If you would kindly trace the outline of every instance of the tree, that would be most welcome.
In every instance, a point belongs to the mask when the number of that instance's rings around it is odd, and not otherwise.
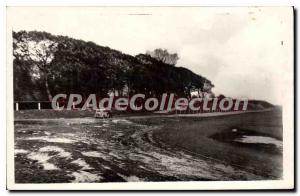
[[[106,47],[100,46],[92,42],[87,42],[63,36],[55,36],[45,32],[29,31],[13,32],[14,43],[13,41],[14,48],[13,52],[15,57],[14,62],[14,94],[16,100],[27,100],[25,101],[52,99],[52,95],[62,93],[68,94],[75,93],[80,94],[84,97],[94,94],[100,97],[104,97],[116,91],[118,95],[123,95],[130,96],[137,93],[142,93],[150,97],[159,97],[164,93],[174,93],[178,96],[185,96],[190,97],[191,93],[198,90],[202,92],[209,90],[204,84],[207,83],[212,85],[210,81],[200,75],[194,73],[186,68],[174,66],[178,58],[177,54],[169,54],[166,50],[158,49],[153,52],[157,58],[152,57],[148,54],[139,54],[135,56],[128,55],[116,50]]]
[[[49,77],[51,74],[51,69],[52,65],[51,63],[54,57],[54,54],[57,49],[57,43],[49,39],[38,39],[40,38],[30,36],[26,33],[20,32],[17,37],[16,33],[13,40],[14,51],[14,55],[16,59],[20,59],[31,64],[32,77],[38,78],[43,80],[45,89],[50,102],[52,99],[52,95],[49,86]]]
[[[145,53],[151,56],[151,57],[163,62],[164,63],[172,65],[174,65],[178,62],[177,61],[179,58],[177,53],[171,54],[165,49],[162,49],[158,48],[160,49],[156,49],[153,51],[148,51]]]

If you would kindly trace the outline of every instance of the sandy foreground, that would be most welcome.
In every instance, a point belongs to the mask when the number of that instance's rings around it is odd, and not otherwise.
[[[282,130],[278,112],[266,111],[258,113],[247,113],[236,115],[216,116],[212,118],[200,118],[194,115],[188,118],[179,115],[173,116],[115,117],[111,119],[78,118],[36,119],[15,119],[15,169],[16,183],[73,182],[108,182],[143,181],[172,181],[225,180],[245,180],[280,179],[282,171],[282,154],[280,150],[280,142],[282,142]],[[218,140],[219,134],[225,134],[220,137],[226,139]],[[261,141],[256,141],[258,137]]]

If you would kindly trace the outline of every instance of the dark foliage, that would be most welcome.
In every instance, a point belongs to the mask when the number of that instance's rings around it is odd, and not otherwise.
[[[105,96],[110,92],[119,92],[119,95],[131,95],[135,93],[142,93],[148,96],[154,96],[158,97],[163,93],[174,93],[179,96],[190,96],[191,91],[204,91],[204,83],[208,83],[213,86],[209,80],[185,68],[167,64],[154,58],[146,54],[140,54],[135,57],[107,47],[100,46],[92,42],[88,42],[74,39],[64,36],[55,36],[45,32],[29,31],[31,32],[21,31],[19,32],[13,32],[14,46],[14,97],[15,101],[49,100],[50,95],[61,93],[77,93],[87,97],[90,94],[96,94],[99,96]],[[52,57],[51,61],[36,60],[28,55],[28,48],[19,46],[27,46],[29,42],[38,43],[47,40],[55,50],[47,50],[45,53]],[[39,78],[33,75],[34,70],[39,73]]]

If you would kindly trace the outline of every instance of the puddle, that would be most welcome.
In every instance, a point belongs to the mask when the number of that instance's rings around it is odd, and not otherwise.
[[[281,153],[282,149],[283,149],[283,145],[282,141],[260,132],[252,130],[240,129],[236,128],[232,128],[232,129],[216,133],[209,137],[222,142],[223,142],[239,144],[243,144],[244,146],[248,146],[251,148],[259,150],[264,150],[265,152],[276,153]]]
[[[276,146],[277,148],[281,149],[283,148],[283,144],[282,141],[275,139],[271,137],[261,136],[244,136],[241,138],[233,140],[236,142],[247,143],[268,144],[272,144]]]

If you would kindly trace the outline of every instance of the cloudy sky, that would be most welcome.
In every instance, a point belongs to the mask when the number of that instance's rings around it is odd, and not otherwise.
[[[104,8],[54,7],[50,8],[32,7],[8,8],[8,31],[11,27],[14,31],[25,30],[31,30],[46,31],[56,35],[65,35],[75,38],[94,42],[100,45],[116,49],[129,54],[134,55],[158,48],[164,48],[172,52],[177,52],[180,58],[176,66],[182,66],[190,69],[196,73],[208,78],[215,84],[214,91],[217,95],[221,93],[232,97],[263,99],[276,104],[282,104],[282,98],[292,84],[293,62],[293,42],[292,38],[293,32],[292,9],[276,7],[270,8],[265,7],[223,8],[208,7],[204,8],[154,8],[137,8]]]

